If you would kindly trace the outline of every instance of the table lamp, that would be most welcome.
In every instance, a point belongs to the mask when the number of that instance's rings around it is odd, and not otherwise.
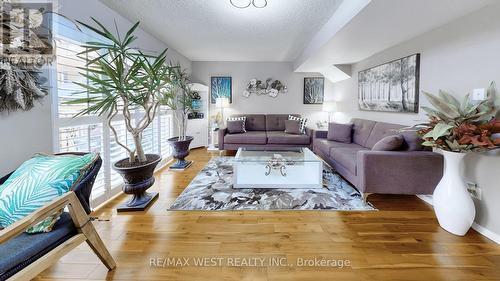
[[[323,104],[322,111],[324,112],[328,112],[328,122],[332,121],[331,120],[331,114],[337,112],[337,102],[333,101],[325,101]]]

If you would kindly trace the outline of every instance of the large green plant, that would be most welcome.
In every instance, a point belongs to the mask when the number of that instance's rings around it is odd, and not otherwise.
[[[461,102],[451,95],[441,90],[437,96],[424,92],[428,100],[435,108],[422,107],[427,113],[429,117],[429,123],[417,125],[420,129],[418,133],[424,140],[423,145],[439,148],[444,150],[457,152],[478,151],[486,150],[496,148],[500,145],[500,139],[493,138],[491,134],[500,133],[500,120],[494,119],[498,112],[498,108],[495,102],[495,86],[493,81],[487,91],[487,96],[485,100],[478,102],[472,102],[468,93]]]
[[[152,123],[163,96],[162,92],[171,85],[171,75],[177,68],[166,65],[166,49],[158,55],[148,55],[131,46],[137,38],[134,33],[140,22],[135,23],[122,38],[117,30],[115,35],[111,32],[98,21],[92,18],[96,26],[78,22],[79,24],[103,37],[105,42],[86,42],[83,46],[86,50],[77,54],[87,61],[80,74],[88,79],[88,84],[75,82],[88,93],[88,97],[68,102],[75,104],[81,103],[90,105],[85,109],[81,111],[76,115],[94,114],[105,115],[107,119],[107,123],[115,138],[116,142],[128,152],[130,163],[148,161],[142,146],[142,133]],[[112,122],[119,113],[123,114],[123,119],[126,129],[134,139],[134,147],[129,147],[120,141],[115,128]],[[141,115],[136,119],[136,113]]]
[[[192,109],[192,92],[190,86],[190,81],[188,73],[179,66],[177,66],[170,71],[170,83],[169,87],[166,87],[161,91],[162,95],[160,101],[161,104],[166,106],[172,110],[178,127],[179,136],[178,141],[186,140],[187,116]]]

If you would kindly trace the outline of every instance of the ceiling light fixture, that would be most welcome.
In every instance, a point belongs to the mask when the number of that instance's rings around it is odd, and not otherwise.
[[[250,5],[252,5],[256,8],[263,8],[267,6],[267,0],[230,0],[231,5],[235,6],[234,7],[242,9],[250,7]]]

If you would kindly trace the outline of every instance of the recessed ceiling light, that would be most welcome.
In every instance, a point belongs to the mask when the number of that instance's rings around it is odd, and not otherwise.
[[[231,5],[235,6],[234,7],[242,9],[250,7],[250,5],[252,5],[256,8],[263,8],[267,6],[267,0],[230,0]]]
[[[246,8],[250,6],[252,2],[251,0],[230,0],[230,2],[234,7],[244,9],[242,8]]]
[[[252,2],[255,7],[258,8],[263,8],[267,6],[267,1],[265,0],[253,0]]]

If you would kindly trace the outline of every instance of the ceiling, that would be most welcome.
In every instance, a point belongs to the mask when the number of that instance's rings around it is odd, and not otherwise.
[[[489,9],[493,3],[498,10],[499,0],[377,0],[372,0],[358,13],[339,29],[335,25],[329,26],[329,21],[315,37],[322,36],[322,33],[327,33],[322,37],[330,39],[321,42],[315,46],[308,46],[309,52],[303,52],[295,62],[295,71],[302,72],[319,72],[323,73],[323,69],[332,67],[332,65],[356,63],[388,48],[396,45],[450,22],[463,16],[483,8]],[[348,1],[345,1],[335,13],[332,19],[339,18],[338,14]],[[329,33],[329,29],[335,30]],[[312,43],[316,42],[313,38]]]
[[[154,36],[193,61],[294,61],[302,52],[312,38],[332,16],[343,0],[268,0],[268,6],[262,9],[253,8],[239,9],[230,5],[229,0],[125,0],[100,0],[105,4],[133,22],[140,20],[142,28]]]

